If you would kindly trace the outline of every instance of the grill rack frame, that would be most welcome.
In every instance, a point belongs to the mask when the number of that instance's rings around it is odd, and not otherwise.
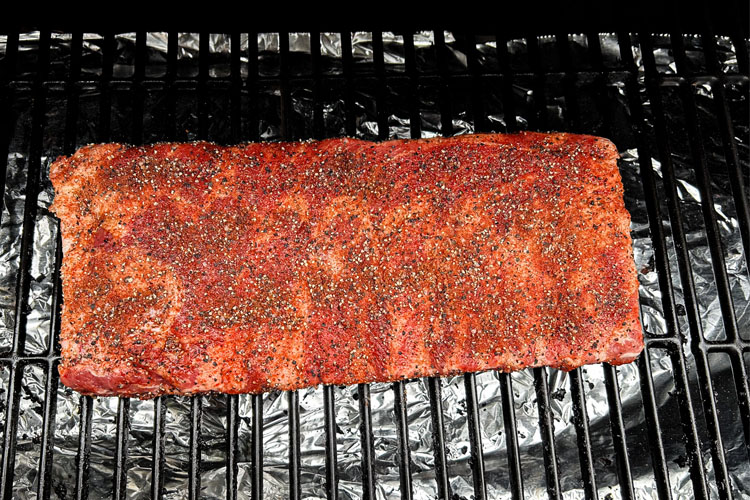
[[[687,121],[702,199],[712,200],[711,187],[691,85],[697,78],[712,78],[722,140],[740,226],[746,262],[750,253],[750,214],[724,89],[729,80],[749,84],[747,43],[740,32],[730,34],[738,57],[739,75],[725,75],[719,70],[714,33],[708,25],[702,36],[710,75],[690,74],[680,33],[672,32],[671,40],[678,71],[674,76],[658,73],[650,33],[638,33],[644,56],[643,84],[633,59],[631,34],[617,33],[626,74],[624,82],[631,109],[647,209],[668,334],[646,337],[644,355],[637,361],[659,498],[672,497],[649,357],[651,349],[667,350],[672,364],[695,498],[710,498],[696,408],[700,406],[707,426],[719,497],[732,497],[708,357],[712,353],[725,353],[731,360],[746,448],[750,449],[750,389],[743,355],[750,353],[750,343],[738,333],[713,203],[701,204],[726,332],[726,340],[704,340],[678,197],[660,95],[661,86],[678,85]],[[92,80],[81,79],[82,32],[73,33],[68,79],[48,80],[51,41],[49,30],[40,32],[36,77],[21,81],[14,76],[18,53],[19,31],[8,32],[5,57],[0,64],[0,109],[9,110],[15,89],[25,88],[33,99],[31,136],[13,339],[10,352],[0,353],[0,364],[9,369],[0,479],[0,496],[11,499],[21,385],[26,366],[39,366],[45,370],[46,394],[53,394],[58,386],[60,290],[59,264],[55,266],[52,337],[45,352],[25,354],[26,324],[33,231],[35,219],[45,211],[37,206],[42,168],[45,98],[54,86],[62,86],[67,97],[64,154],[75,152],[79,92],[83,85],[94,85],[101,91],[99,141],[110,138],[111,88],[128,85],[133,95],[133,115],[143,117],[145,89],[152,83],[163,84],[170,94],[167,140],[176,138],[175,90],[194,89],[198,95],[198,138],[208,137],[208,89],[218,87],[230,92],[232,141],[259,140],[257,126],[241,131],[240,101],[242,92],[254,97],[259,85],[277,81],[281,94],[281,137],[291,139],[291,86],[294,80],[312,81],[313,95],[321,95],[320,33],[311,32],[312,77],[290,76],[288,33],[280,31],[280,71],[278,77],[260,77],[258,71],[257,32],[249,32],[248,78],[240,77],[240,32],[231,32],[231,68],[229,78],[209,77],[207,32],[200,32],[198,77],[185,79],[177,77],[177,32],[170,32],[165,77],[156,79],[145,77],[146,31],[136,32],[135,74],[126,80],[113,77],[115,32],[105,33],[102,77]],[[462,78],[478,89],[482,82],[492,80],[500,85],[509,133],[517,129],[512,94],[514,74],[505,43],[497,43],[500,69],[497,73],[480,72],[471,33],[461,33],[468,60],[467,73],[448,73],[443,31],[434,31],[438,66],[435,74],[417,74],[413,37],[405,33],[405,73],[398,75],[385,75],[382,32],[373,32],[374,71],[358,78],[375,82],[379,139],[387,138],[386,82],[405,81],[413,103],[420,82],[428,80],[440,84],[439,104],[443,135],[452,135],[450,83]],[[550,498],[563,498],[546,370],[533,369],[546,468],[547,492]],[[615,367],[604,365],[618,480],[623,498],[635,497]],[[685,340],[680,332],[660,205],[649,158],[661,160],[679,273],[684,289],[690,337]],[[571,372],[571,388],[583,486],[587,498],[598,498],[581,369]],[[505,373],[500,378],[512,497],[523,498],[524,489],[513,405],[512,379]],[[440,380],[429,378],[436,480],[440,498],[452,497],[447,465]],[[465,377],[475,499],[487,499],[475,375]],[[393,383],[396,424],[398,431],[402,498],[412,499],[405,381]],[[84,395],[80,399],[81,423],[74,498],[87,499],[93,399]],[[363,498],[375,498],[369,386],[357,387],[361,414]],[[50,498],[56,399],[48,396],[45,400],[37,498]],[[116,464],[112,490],[115,498],[126,498],[129,400],[120,398],[117,411]],[[333,387],[325,387],[326,493],[329,500],[338,498],[335,437],[336,429]],[[252,396],[252,499],[263,498],[263,396]],[[535,110],[530,129],[545,129],[545,79],[554,74],[542,66],[536,36],[527,36],[532,78]],[[162,498],[165,460],[164,439],[166,397],[155,401],[151,497]],[[227,499],[237,499],[238,397],[227,395]],[[301,499],[299,403],[297,391],[287,394],[290,411],[290,498]],[[202,398],[191,399],[189,499],[200,497],[201,417]],[[342,34],[343,73],[324,78],[343,82],[347,135],[354,135],[354,74],[350,33]],[[566,102],[575,103],[573,83],[580,73],[571,67],[567,33],[556,34]],[[653,105],[658,151],[650,151],[640,93],[644,88]],[[593,56],[592,72],[604,87],[607,75],[596,33],[586,33]],[[0,176],[4,186],[11,133],[9,119],[0,124]],[[683,347],[684,341],[696,361],[701,402],[693,401]],[[488,130],[479,91],[472,94],[471,109],[477,133]],[[323,138],[324,128],[320,99],[314,98],[313,137]],[[410,108],[411,137],[420,136],[419,110],[416,105]],[[143,142],[143,120],[133,120],[131,143]],[[258,111],[250,98],[249,123],[258,124]],[[572,110],[571,130],[575,131],[577,112]],[[58,240],[56,262],[61,263],[61,246]]]

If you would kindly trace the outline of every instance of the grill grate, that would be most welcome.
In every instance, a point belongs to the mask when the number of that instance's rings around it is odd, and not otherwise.
[[[28,155],[12,339],[0,362],[8,372],[0,482],[3,499],[19,495],[14,485],[24,375],[30,366],[44,369],[36,498],[88,498],[91,474],[93,398],[80,396],[74,491],[60,491],[52,484],[58,392],[60,276],[53,275],[51,339],[45,349],[28,354],[27,336],[35,225],[45,213],[39,201],[51,135],[60,132],[62,153],[71,154],[79,144],[80,98],[91,87],[99,93],[99,121],[94,125],[98,142],[113,139],[112,101],[126,90],[132,108],[128,134],[117,133],[136,144],[154,139],[144,131],[144,119],[155,111],[148,98],[151,88],[164,88],[164,127],[157,140],[182,140],[186,135],[178,129],[181,91],[193,92],[197,97],[193,132],[198,139],[211,139],[214,120],[228,120],[226,142],[261,139],[262,108],[256,96],[270,88],[278,89],[278,136],[284,139],[322,138],[333,134],[325,104],[330,87],[342,93],[344,133],[358,134],[357,93],[361,84],[373,93],[378,140],[389,137],[390,87],[403,86],[411,137],[423,135],[419,96],[425,86],[435,87],[441,134],[456,134],[456,119],[471,121],[477,132],[550,129],[550,87],[560,89],[565,102],[563,128],[575,132],[592,132],[577,98],[579,75],[591,76],[593,105],[603,118],[597,133],[605,136],[618,127],[629,126],[635,141],[666,330],[664,334],[646,331],[646,350],[636,364],[657,497],[671,499],[677,485],[671,483],[669,437],[662,415],[662,398],[652,372],[653,355],[663,350],[671,366],[692,491],[696,498],[729,497],[735,492],[749,493],[750,484],[737,484],[729,471],[738,454],[726,449],[717,395],[723,382],[712,375],[712,354],[728,356],[744,446],[739,460],[750,460],[750,396],[748,372],[750,342],[740,329],[720,231],[700,114],[714,115],[747,265],[750,246],[747,151],[739,150],[726,87],[734,84],[748,90],[748,43],[741,33],[730,33],[739,73],[723,73],[717,52],[717,36],[708,28],[700,37],[706,71],[694,71],[681,34],[669,36],[675,64],[673,73],[660,72],[654,39],[649,33],[618,33],[621,68],[606,65],[598,33],[587,33],[586,70],[578,69],[567,32],[555,34],[555,64],[536,36],[525,37],[525,59],[520,61],[503,34],[495,34],[497,69],[481,65],[476,34],[461,34],[450,48],[443,31],[434,31],[435,71],[419,72],[413,33],[403,33],[403,72],[386,70],[383,32],[372,33],[372,66],[363,70],[354,59],[351,33],[341,33],[341,72],[330,74],[323,62],[320,33],[310,33],[310,74],[298,75],[286,32],[279,33],[278,74],[268,73],[260,66],[257,33],[250,32],[246,51],[239,32],[230,34],[229,76],[212,74],[209,33],[200,32],[195,77],[185,77],[177,33],[168,33],[164,75],[149,73],[146,32],[135,33],[133,76],[123,77],[116,72],[117,37],[106,32],[101,47],[101,73],[93,78],[83,72],[84,34],[73,33],[61,78],[50,32],[40,32],[34,65],[30,68],[17,32],[7,32],[0,67],[0,179],[6,180],[8,156],[22,139]],[[685,122],[685,134],[701,201],[701,213],[725,336],[717,341],[704,338],[700,295],[674,161],[676,145],[664,92],[676,92]],[[240,443],[240,397],[226,396],[225,474],[227,499],[264,497],[264,396],[251,396],[250,443]],[[570,490],[556,437],[549,369],[532,369],[547,492],[550,498],[560,498]],[[617,368],[603,366],[619,496],[635,499],[638,479],[632,462],[636,450],[628,448],[628,409],[624,407]],[[582,491],[588,499],[600,495],[594,439],[588,414],[586,381],[581,369],[570,372],[570,389]],[[480,500],[494,496],[483,448],[480,399],[475,374],[464,375],[473,496]],[[523,449],[519,441],[513,376],[498,375],[506,446],[509,491],[514,499],[531,494],[524,486]],[[450,437],[446,434],[441,380],[433,378],[426,381],[430,404],[435,484],[439,498],[453,498],[455,488],[449,471]],[[400,497],[407,500],[415,497],[406,381],[392,384]],[[357,387],[361,443],[361,497],[382,497],[377,478],[370,385]],[[164,498],[168,445],[167,396],[154,400],[150,485],[139,485],[154,498]],[[196,396],[189,403],[187,498],[199,498],[206,445],[203,435],[204,399]],[[116,498],[127,498],[131,401],[120,398],[114,417],[114,470],[111,493]],[[304,482],[299,392],[289,392],[287,397],[289,498],[302,499]],[[340,496],[335,390],[324,386],[325,496],[334,500]],[[303,83],[312,90],[309,125],[296,122],[294,91]],[[14,102],[29,99],[32,123],[27,137],[17,139]],[[625,124],[614,115],[606,94],[612,85],[624,92],[630,113]],[[49,98],[63,96],[65,117],[61,130],[47,130]],[[250,446],[250,489],[240,490],[240,447]],[[695,99],[695,87],[710,83],[715,110],[701,110]],[[503,122],[492,119],[486,88],[496,89],[503,111]],[[465,71],[455,71],[449,58],[457,46],[466,57]],[[515,91],[520,82],[531,87],[530,98],[519,101]],[[220,93],[228,104],[226,117],[209,96]],[[690,356],[694,361],[697,380],[690,379]],[[58,241],[55,259],[58,264],[62,257]],[[659,176],[652,158],[659,158]]]

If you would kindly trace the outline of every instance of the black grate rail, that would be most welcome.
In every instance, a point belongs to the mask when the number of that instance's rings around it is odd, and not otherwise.
[[[505,443],[502,457],[483,452],[484,403],[474,373],[463,376],[469,461],[467,481],[476,499],[497,497],[499,480],[515,499],[543,493],[557,500],[572,488],[598,499],[606,482],[624,498],[634,498],[644,476],[651,479],[658,498],[669,499],[684,487],[675,478],[675,459],[687,470],[689,493],[700,499],[750,493],[747,477],[731,478],[738,459],[750,465],[750,336],[742,329],[714,200],[717,174],[728,181],[747,267],[750,244],[748,149],[738,144],[738,134],[747,133],[747,120],[731,110],[748,107],[748,39],[744,32],[714,33],[708,25],[696,45],[686,47],[684,34],[618,33],[610,36],[619,52],[614,59],[597,32],[578,35],[586,44],[572,44],[572,33],[551,33],[552,43],[531,33],[519,39],[497,34],[431,32],[431,48],[415,47],[415,32],[403,32],[401,69],[394,71],[385,63],[384,32],[371,33],[371,58],[363,62],[353,56],[353,33],[340,33],[341,62],[332,71],[322,54],[321,33],[310,33],[309,54],[302,58],[290,48],[290,33],[278,33],[277,57],[265,68],[255,33],[228,33],[228,71],[215,71],[211,33],[200,32],[194,58],[183,57],[179,32],[168,32],[162,61],[149,56],[147,32],[134,33],[131,74],[123,74],[119,33],[100,33],[95,64],[86,59],[88,39],[82,32],[69,34],[66,55],[53,51],[55,34],[44,30],[33,37],[32,52],[23,32],[5,32],[0,62],[0,176],[6,189],[10,154],[21,153],[27,161],[11,336],[0,354],[0,367],[6,372],[0,487],[1,498],[92,498],[92,456],[103,452],[96,448],[92,418],[97,400],[81,396],[75,404],[78,423],[72,489],[61,488],[53,479],[54,464],[63,454],[56,445],[61,388],[58,380],[61,244],[57,236],[49,339],[42,350],[27,346],[30,291],[37,277],[32,273],[35,224],[48,214],[40,197],[45,189],[47,163],[58,154],[70,154],[86,140],[140,143],[166,140],[206,139],[227,143],[275,138],[288,140],[362,134],[362,113],[378,128],[371,139],[388,139],[395,109],[404,114],[408,135],[419,138],[429,124],[425,108],[439,118],[439,133],[452,136],[465,121],[477,132],[512,132],[524,129],[564,130],[625,138],[617,147],[635,150],[658,286],[665,331],[645,329],[646,350],[637,363],[637,409],[625,404],[619,367],[602,366],[608,414],[606,429],[595,428],[590,417],[589,384],[584,370],[573,370],[568,378],[575,465],[555,429],[568,424],[556,420],[555,405],[562,397],[551,389],[552,370],[530,370],[544,466],[542,492],[529,489],[523,438],[518,432],[519,404],[513,375],[497,375]],[[413,380],[391,384],[398,496],[410,500],[426,480],[439,498],[454,498],[456,483],[441,379],[423,380],[430,403],[432,470],[428,478],[418,477],[408,389]],[[264,442],[264,396],[248,396],[250,416],[240,413],[244,396],[225,396],[223,458],[226,499],[261,498],[275,492],[267,483],[268,442]],[[111,497],[164,497],[171,441],[169,410],[176,398],[160,396],[153,404],[149,484],[129,480],[132,401],[120,398],[113,416]],[[698,222],[705,234],[723,336],[709,339],[704,336],[703,285],[697,282],[675,157],[691,165],[701,202]],[[44,371],[38,410],[41,424],[36,440],[38,469],[31,491],[19,491],[17,465],[19,434],[25,375],[30,368]],[[187,498],[202,498],[205,466],[212,448],[203,435],[206,406],[218,400],[191,397],[185,423]],[[379,450],[375,445],[371,386],[356,387],[361,457],[358,495],[366,499],[384,498],[379,486]],[[321,413],[325,463],[322,493],[330,500],[354,495],[342,484],[335,387],[323,387]],[[288,498],[301,499],[308,476],[303,465],[304,431],[300,423],[301,392],[285,395],[288,420]],[[669,365],[673,389],[665,405],[664,383],[653,377],[655,355]],[[738,423],[740,449],[727,450],[726,407]],[[602,475],[602,434],[612,446],[614,481]],[[719,42],[732,45],[737,60],[733,71],[726,71],[718,53]],[[82,114],[81,98],[98,97],[97,120]],[[708,85],[712,91],[711,109],[696,101],[696,92]],[[111,112],[121,99],[127,99],[128,121]],[[625,115],[613,105],[612,92],[624,95]],[[729,367],[718,379],[716,355],[726,357]],[[659,61],[666,51],[675,61],[668,72]],[[721,166],[711,164],[708,148],[720,151]],[[643,427],[630,428],[633,414],[642,415]],[[706,130],[705,115],[711,116],[716,129]],[[456,70],[456,52],[466,59]],[[373,109],[360,107],[364,94]],[[650,471],[640,468],[644,454]],[[331,102],[344,106],[338,115]],[[269,122],[277,132],[267,136]]]

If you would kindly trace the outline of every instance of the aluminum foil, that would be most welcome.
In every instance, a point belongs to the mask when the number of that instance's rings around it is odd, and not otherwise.
[[[571,61],[583,69],[576,81],[581,131],[608,136],[619,146],[626,203],[631,215],[636,265],[639,273],[642,319],[648,335],[667,333],[641,181],[642,164],[635,149],[617,37],[603,33],[599,38],[608,75],[603,84],[587,69],[587,37],[570,35]],[[35,498],[44,399],[56,398],[51,496],[65,500],[74,494],[81,397],[59,384],[56,394],[45,394],[45,371],[37,366],[24,368],[17,435],[14,496]],[[32,100],[21,92],[11,104],[12,124],[0,235],[0,349],[10,349],[14,326],[15,294],[32,128]],[[702,199],[697,189],[679,94],[668,87],[662,97],[671,116],[669,133],[703,328],[707,338],[723,338],[724,332],[701,212]],[[715,136],[712,83],[708,78],[694,86],[713,184],[715,209],[740,333],[750,333],[750,281],[719,137]],[[26,353],[40,353],[48,347],[57,222],[42,209],[35,223]],[[670,360],[662,351],[652,350],[650,355],[673,497],[693,497]],[[482,441],[489,498],[511,497],[500,390],[495,372],[477,375]],[[530,498],[547,497],[535,390],[530,370],[511,374],[526,496]],[[649,452],[638,370],[634,364],[617,368],[636,497],[656,498],[656,485]],[[599,496],[621,498],[602,366],[583,368]],[[450,484],[454,498],[473,498],[466,402],[461,376],[441,380]],[[399,498],[398,442],[392,388],[386,384],[371,385],[377,498]],[[424,380],[407,383],[408,418],[414,497],[421,500],[436,498],[429,397]],[[568,374],[549,368],[548,374],[562,489],[566,499],[584,498],[573,418]],[[735,497],[750,498],[750,477],[728,360],[719,355],[711,359],[725,447]],[[362,497],[360,417],[356,387],[335,388],[339,490],[342,499]],[[322,388],[300,390],[302,493],[304,498],[325,498],[325,441]],[[288,411],[285,393],[264,394],[264,498],[288,497]],[[203,396],[201,494],[207,498],[226,497],[226,396]],[[258,34],[258,124],[242,116],[243,132],[254,130],[265,140],[280,140],[280,89],[273,79],[280,71],[278,34]],[[93,403],[89,498],[106,498],[112,496],[118,399],[98,398]],[[155,402],[131,400],[127,466],[127,493],[129,498],[149,498]],[[166,425],[165,499],[187,498],[190,403],[189,398],[167,398]],[[78,107],[77,145],[97,142],[102,93],[94,81],[101,73],[103,39],[97,34],[84,36],[81,74],[95,83],[83,85],[74,103]],[[48,165],[62,152],[68,97],[53,86],[45,97],[40,209],[48,207],[54,194],[47,178]],[[539,119],[534,103],[538,94],[524,39],[507,42],[515,77],[513,89],[519,128],[528,128]],[[747,173],[750,145],[747,115],[747,87],[729,80],[726,91],[743,168]],[[569,95],[553,73],[545,80],[545,118],[549,130],[565,130],[571,125]],[[239,497],[250,498],[251,399],[239,396]],[[357,137],[377,139],[376,88],[365,83],[354,90]],[[420,125],[423,138],[441,134],[440,85],[425,83],[418,91]],[[133,118],[132,97],[126,87],[111,89],[111,140],[129,142]],[[388,86],[388,136],[410,136],[408,87],[394,83]],[[312,133],[312,90],[309,81],[292,84],[292,136],[305,138]],[[165,93],[157,87],[145,91],[144,141],[164,140]],[[322,96],[326,136],[345,134],[344,86],[333,85]],[[229,142],[228,97],[219,91],[209,93],[209,140]],[[196,94],[179,91],[176,100],[178,141],[197,138]],[[453,131],[457,134],[473,132],[470,86],[451,87]],[[113,78],[126,79],[134,75],[135,33],[117,34]],[[320,39],[322,75],[343,74],[341,36],[325,32]],[[686,347],[685,354],[710,487],[717,494],[692,357]],[[146,77],[160,78],[166,71],[167,35],[148,33]],[[290,33],[290,73],[295,75],[311,74],[309,33]],[[197,76],[198,34],[179,34],[178,77]],[[210,77],[230,75],[228,35],[209,35]],[[35,76],[39,33],[21,35],[17,75],[20,80]],[[71,36],[53,33],[48,77],[66,78]],[[405,72],[404,41],[399,34],[383,33],[386,74]],[[500,89],[485,84],[481,90],[489,125],[500,133],[506,129]],[[434,71],[438,66],[433,32],[414,34],[418,71]],[[355,73],[373,71],[372,34],[353,33],[352,46]],[[681,287],[666,208],[662,206],[681,332],[688,335]],[[460,38],[445,32],[447,72],[465,71],[469,62]],[[497,70],[496,40],[479,38],[476,45],[480,71]],[[658,70],[666,75],[677,71],[667,38],[654,38]],[[722,72],[737,73],[737,59],[731,41],[719,37],[717,46]],[[560,69],[554,37],[539,37],[542,67]],[[706,70],[700,38],[686,36],[688,62],[694,71]],[[608,100],[610,127],[590,97],[601,90]],[[247,35],[240,36],[242,77],[248,77]],[[651,158],[661,200],[665,200],[659,158]],[[648,126],[653,126],[649,97],[642,95]],[[643,74],[639,43],[633,38],[634,59]],[[8,366],[0,367],[2,391],[7,391]],[[0,58],[4,57],[6,38],[0,35]],[[243,95],[241,104],[246,110],[251,97]]]

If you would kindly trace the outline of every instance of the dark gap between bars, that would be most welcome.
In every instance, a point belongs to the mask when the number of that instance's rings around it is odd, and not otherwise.
[[[691,350],[695,358],[704,409],[711,441],[712,456],[718,489],[726,494],[729,490],[729,481],[716,413],[716,405],[713,395],[713,387],[708,368],[697,298],[682,220],[670,150],[666,132],[657,72],[650,35],[641,33],[640,37],[643,59],[646,72],[646,87],[653,107],[659,155],[661,159],[668,204],[670,219],[683,289],[690,333]],[[680,350],[680,370],[685,372],[678,377],[679,384],[684,386],[684,391],[688,390],[688,382],[682,352]],[[700,471],[693,471],[693,475],[704,474],[702,466]],[[695,421],[691,410],[691,424]]]
[[[633,59],[630,35],[626,33],[618,33],[621,57],[629,70],[629,76],[626,82],[626,89],[637,132],[639,160],[641,164],[641,174],[649,219],[649,224],[662,297],[662,304],[669,334],[674,339],[681,339],[676,312],[676,303],[668,260],[667,244],[662,223],[662,217],[656,190],[650,152],[647,147],[645,124],[638,81],[639,75]],[[678,365],[679,371],[675,375],[675,384],[678,388],[681,419],[688,454],[690,458],[690,474],[696,498],[708,498],[708,489],[695,414],[686,371],[684,353],[679,345],[676,351],[672,351],[673,367]],[[646,409],[652,422],[658,423],[653,382],[648,369],[648,378],[641,380],[641,384],[649,398]],[[668,478],[668,468],[664,457],[663,444],[659,436],[659,442],[652,446],[652,457],[658,466],[657,473]],[[670,162],[669,152],[664,151],[665,137],[659,134],[662,129],[658,126],[657,133],[658,153],[663,162]],[[684,232],[681,225],[681,219],[677,218],[675,223],[671,224],[675,242],[682,240],[684,249]],[[683,288],[688,293],[694,290],[692,284]],[[670,212],[670,219],[675,222],[675,214]],[[659,110],[654,109],[655,116],[660,117]],[[685,280],[685,275],[681,274],[681,281]],[[646,370],[642,368],[641,375]]]

